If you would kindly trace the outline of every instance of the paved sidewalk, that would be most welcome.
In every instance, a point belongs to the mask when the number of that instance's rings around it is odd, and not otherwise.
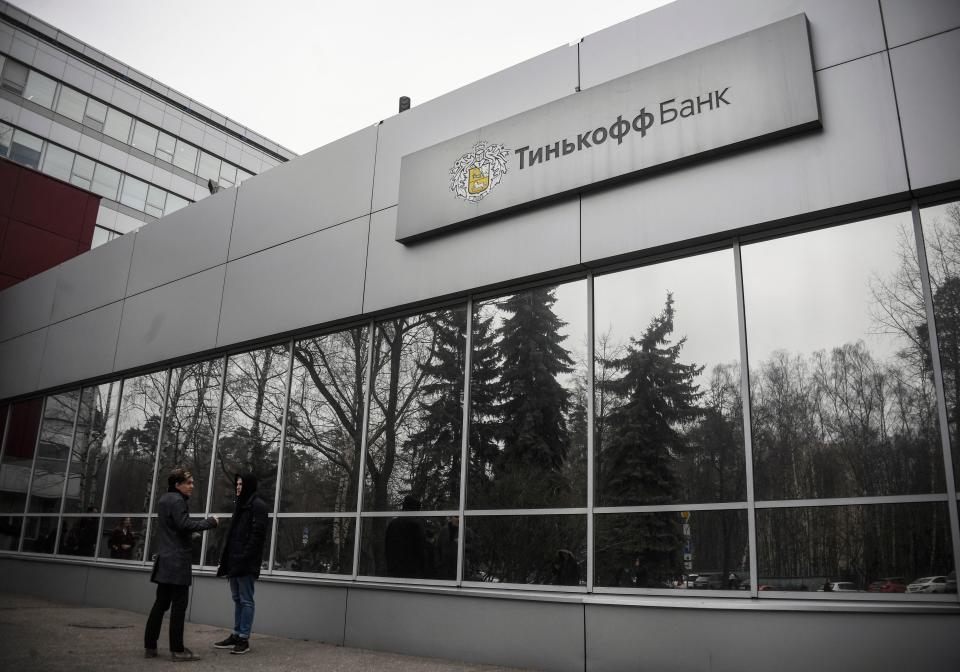
[[[161,633],[160,657],[154,659],[143,659],[142,638],[146,617],[139,613],[109,608],[79,607],[26,596],[0,592],[0,670],[57,672],[163,670],[173,665],[164,647],[167,635],[167,619]],[[185,643],[203,660],[174,666],[189,672],[213,670],[247,671],[276,671],[321,670],[325,672],[493,672],[511,669],[462,663],[326,645],[314,642],[253,634],[250,653],[241,656],[231,655],[229,651],[212,649],[212,643],[227,636],[230,631],[217,627],[187,622],[185,630]]]

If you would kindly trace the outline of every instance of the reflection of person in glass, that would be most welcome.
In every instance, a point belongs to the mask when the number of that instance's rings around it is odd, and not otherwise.
[[[552,569],[553,578],[552,583],[555,585],[579,585],[580,577],[579,563],[573,553],[566,549],[559,549],[556,553],[556,557]]]
[[[191,471],[181,468],[175,468],[168,477],[168,491],[159,499],[157,523],[158,527],[157,540],[158,551],[156,555],[151,581],[157,584],[156,598],[148,618],[144,635],[145,657],[157,657],[157,647],[163,616],[167,609],[171,609],[169,636],[171,656],[174,661],[190,661],[200,659],[183,645],[184,620],[189,596],[189,587],[192,582],[192,534],[215,527],[218,523],[216,516],[194,521],[190,518],[187,501],[194,491],[194,481]]]
[[[98,520],[95,518],[82,518],[75,528],[75,532],[76,554],[81,556],[92,557],[96,549],[98,529]],[[95,506],[88,506],[86,512],[94,515],[99,513],[99,509]]]
[[[109,542],[110,554],[110,558],[121,559],[132,559],[134,549],[138,536],[133,530],[131,517],[125,517],[121,524],[114,528],[111,534]]]
[[[407,578],[424,578],[427,567],[427,537],[425,524],[420,517],[398,517],[391,520],[386,529],[385,536],[385,550],[388,576]],[[420,511],[421,501],[413,495],[408,495],[403,499],[402,511]]]
[[[229,637],[214,644],[215,648],[232,649],[231,654],[243,654],[249,651],[249,639],[251,634],[255,608],[254,599],[254,582],[259,577],[268,523],[267,505],[257,492],[258,479],[251,474],[236,474],[235,479],[236,500],[234,511],[221,554],[217,576],[229,576],[229,583],[235,608],[233,631]]]

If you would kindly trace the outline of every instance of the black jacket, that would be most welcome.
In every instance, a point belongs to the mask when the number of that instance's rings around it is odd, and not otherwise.
[[[231,519],[228,533],[222,549],[217,575],[230,577],[249,576],[258,577],[261,567],[263,550],[267,535],[268,513],[267,505],[255,490],[238,501]],[[252,481],[255,488],[255,478],[244,476],[244,485],[247,486]]]
[[[190,518],[186,498],[177,491],[166,492],[160,499],[158,505],[157,558],[155,564],[155,570],[151,578],[155,583],[179,585],[190,585],[192,581],[192,535],[215,526],[214,518],[196,520]]]

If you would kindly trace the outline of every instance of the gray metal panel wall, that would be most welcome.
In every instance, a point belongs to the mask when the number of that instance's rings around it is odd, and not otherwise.
[[[142,569],[121,570],[103,567],[90,567],[86,579],[84,603],[93,606],[123,609],[141,613],[148,613],[155,599],[156,585],[149,581],[149,572]]]
[[[960,108],[960,30],[955,30],[890,50],[890,56],[899,107],[911,187],[917,190],[960,179],[960,129],[957,121]]]
[[[230,260],[369,214],[376,147],[377,127],[371,126],[272,169],[262,175],[247,181],[240,187],[229,255]]]
[[[738,228],[744,225],[774,220],[842,205],[908,192],[895,103],[886,56],[879,54],[817,72],[823,120],[823,130],[685,168],[612,190],[583,197],[582,209],[583,260],[587,262]]]
[[[360,314],[362,307],[369,216],[360,218],[260,252],[229,262],[227,267],[217,344],[221,346]]]
[[[122,370],[180,356],[186,356],[215,347],[219,316],[226,268],[224,264],[133,296],[125,300],[114,366],[114,370]]]
[[[395,241],[396,207],[372,215],[369,261],[363,309],[369,312],[544,272],[574,266],[579,263],[580,229],[579,200],[573,199],[565,202],[408,246]]]
[[[960,3],[955,0],[880,0],[888,44],[891,48],[936,34],[949,29],[960,27]]]
[[[137,233],[118,237],[110,242],[64,262],[57,269],[57,282],[51,319],[55,323],[124,298],[134,245]]]
[[[226,263],[232,223],[238,189],[230,189],[213,195],[187,208],[172,214],[149,226],[144,227],[137,232],[127,289],[127,297],[158,286]]]
[[[57,267],[22,281],[0,292],[0,342],[47,326],[50,320],[57,279]]]
[[[35,391],[37,388],[48,328],[41,329],[0,343],[0,398],[11,397]]]
[[[113,370],[113,366],[123,303],[120,301],[52,325],[48,328],[47,341],[41,366],[38,387],[43,388],[51,387],[105,374]]]
[[[642,670],[698,672],[742,672],[746,670],[789,672],[848,672],[855,669],[876,672],[899,672],[905,670],[960,670],[960,647],[955,646],[960,617],[956,615],[811,612],[774,612],[655,608],[632,606],[586,605],[585,620],[587,670],[591,672],[619,672],[623,670]]]
[[[71,604],[81,604],[85,603],[86,581],[89,566],[45,562],[34,559],[22,560],[3,558],[0,562],[0,591],[33,596]]]
[[[336,645],[343,645],[343,640],[348,588],[344,586],[304,585],[259,581],[256,587],[256,614],[254,632],[315,641]],[[233,628],[234,607],[227,580],[207,577],[195,577],[191,599],[190,621],[212,624],[227,628]]]
[[[578,83],[577,70],[577,47],[558,48],[461,88],[383,121],[379,131],[372,211],[396,205],[399,195],[400,164],[402,156],[515,114],[573,93]]]
[[[347,615],[345,646],[385,650],[414,655],[441,657],[470,662],[572,672],[582,672],[584,647],[583,608],[582,604],[427,594],[411,592],[354,588],[350,591]]]
[[[680,0],[585,37],[580,46],[581,85],[584,89],[802,12],[806,13],[811,29],[811,39],[815,68],[820,69],[882,51],[885,47],[881,17],[877,0],[808,0],[801,2],[786,0],[741,0],[737,2],[705,2],[701,0]]]

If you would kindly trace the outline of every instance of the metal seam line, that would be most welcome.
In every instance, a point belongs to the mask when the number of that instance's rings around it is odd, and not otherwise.
[[[291,339],[288,343],[288,354],[284,402],[281,408],[283,415],[281,422],[281,431],[279,440],[277,470],[277,480],[275,484],[273,511],[273,523],[271,532],[270,549],[268,557],[268,574],[273,572],[275,562],[274,558],[278,528],[278,512],[283,474],[283,458],[285,450],[286,429],[289,412],[289,404],[291,392],[295,340]]]
[[[144,555],[141,561],[145,563],[149,555],[149,543],[152,519],[156,497],[158,472],[163,448],[163,442],[172,383],[172,367],[166,370],[166,380],[164,388],[161,417],[155,456],[153,474],[147,512],[146,537],[144,548]]]
[[[29,510],[30,500],[32,493],[32,485],[40,441],[43,432],[44,418],[46,413],[48,402],[53,397],[49,395],[44,397],[41,406],[41,411],[37,431],[37,435],[34,442],[34,448],[29,477],[27,484],[26,495],[23,512],[23,516],[17,549],[21,553],[25,537]]]
[[[586,581],[586,590],[592,592],[594,584],[594,500],[595,494],[594,490],[595,414],[595,345],[594,340],[595,336],[594,295],[595,289],[593,272],[589,270],[586,279],[587,301],[587,363],[587,429],[586,446],[587,510],[586,523],[587,531],[586,550],[587,554]]]
[[[225,354],[221,357],[222,365],[218,403],[214,436],[211,450],[204,515],[208,518],[211,514],[212,498],[214,487],[214,478],[216,461],[219,449],[219,442],[222,418],[225,401],[229,359],[229,355]],[[208,534],[204,534],[201,549],[200,567],[204,565]]]
[[[457,586],[461,585],[463,578],[465,543],[464,539],[466,535],[465,503],[468,473],[470,422],[470,391],[472,372],[473,298],[468,296],[466,307],[466,322],[464,368],[462,427],[459,509],[458,511],[459,521],[457,549],[457,567],[455,579]]]
[[[355,516],[353,568],[351,577],[354,581],[358,576],[360,548],[361,518],[364,487],[366,452],[370,406],[372,395],[372,384],[374,352],[374,336],[376,325],[372,319],[368,324],[368,330],[366,388],[363,395],[364,405],[361,434],[361,443],[359,453],[355,458],[359,460],[358,479],[358,487],[356,511]]]
[[[118,390],[117,397],[117,407],[113,416],[114,420],[112,430],[110,434],[109,450],[103,494],[99,513],[97,542],[95,546],[94,561],[98,560],[100,540],[102,536],[103,517],[110,485],[113,456],[116,448],[116,439],[120,415],[122,408],[123,396],[126,379],[122,379],[117,383]]]
[[[80,410],[82,406],[83,392],[83,388],[78,389],[77,406],[75,410],[74,419],[68,451],[66,463],[64,469],[64,477],[61,492],[60,502],[53,554],[56,555],[59,548],[61,532],[62,532],[62,519],[65,509],[65,502],[70,471],[72,463],[74,445],[76,440],[76,435],[79,419]]]

